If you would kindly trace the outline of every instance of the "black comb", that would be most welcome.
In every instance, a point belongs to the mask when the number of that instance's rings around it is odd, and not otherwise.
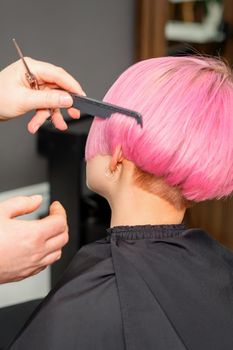
[[[84,112],[90,115],[100,117],[105,119],[106,118],[110,118],[113,113],[118,113],[134,118],[141,127],[142,127],[142,118],[141,114],[135,111],[121,107],[108,103],[96,100],[88,97],[84,97],[76,94],[70,93],[73,99],[73,107],[78,109],[82,112]]]

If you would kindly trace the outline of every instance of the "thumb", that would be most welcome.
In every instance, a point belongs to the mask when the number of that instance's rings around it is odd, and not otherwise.
[[[57,201],[53,202],[50,206],[50,215],[61,215],[65,217],[66,219],[66,212],[64,208],[61,204],[60,202]]]
[[[69,93],[59,90],[52,89],[48,90],[28,90],[27,94],[28,94],[27,100],[26,98],[25,101],[25,106],[28,111],[34,109],[45,109],[49,108],[53,109],[58,108],[68,108],[72,106],[73,102],[73,100]]]
[[[30,213],[36,210],[40,205],[42,201],[42,196],[40,195],[35,195],[28,197],[24,196],[20,196],[12,198],[0,203],[0,215],[3,215],[8,217],[9,218],[13,218],[22,215]]]

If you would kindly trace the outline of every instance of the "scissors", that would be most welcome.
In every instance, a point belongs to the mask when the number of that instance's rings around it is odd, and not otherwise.
[[[24,56],[19,46],[14,38],[12,40],[14,44],[19,56],[23,63],[25,67],[26,71],[25,75],[27,80],[29,84],[31,89],[40,90],[38,81],[35,76],[30,70],[24,58]],[[52,109],[48,109],[48,111],[50,114],[49,118],[48,116],[48,121],[52,121],[52,119],[51,117],[54,111]]]
[[[112,114],[117,113],[130,117],[134,118],[138,124],[142,127],[142,118],[141,114],[135,111],[115,105],[104,102],[94,99],[88,97],[84,97],[76,94],[70,93],[73,100],[73,104],[72,107],[78,109],[82,112],[88,113],[89,115],[96,116],[102,118],[110,118]],[[39,84],[34,74],[30,70],[25,60],[21,50],[18,45],[15,39],[12,40],[20,57],[21,58],[26,70],[25,76],[31,88],[34,89],[39,90]],[[51,116],[53,114],[53,110],[49,110]],[[48,119],[51,120],[51,117]]]
[[[39,90],[39,85],[37,80],[35,76],[30,70],[25,60],[21,50],[17,43],[15,39],[12,39],[18,53],[25,67],[26,71],[25,75],[28,82],[31,88],[34,89]]]

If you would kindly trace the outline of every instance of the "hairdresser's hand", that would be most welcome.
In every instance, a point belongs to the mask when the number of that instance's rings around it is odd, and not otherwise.
[[[55,127],[61,130],[65,130],[67,126],[60,112],[59,108],[67,108],[69,115],[73,118],[79,118],[80,114],[78,110],[71,108],[73,102],[71,96],[66,92],[55,89],[60,89],[84,95],[82,88],[76,80],[63,69],[54,65],[29,58],[25,58],[30,69],[37,79],[39,84],[40,90],[32,90],[29,85],[25,76],[25,68],[22,61],[20,60],[10,65],[0,72],[0,120],[5,120],[19,116],[31,110],[37,110],[34,116],[28,125],[28,129],[31,133],[35,133],[38,129],[50,116],[51,109],[53,110],[52,121]]]
[[[68,240],[68,231],[65,212],[62,206],[58,202],[54,202],[51,206],[49,215],[41,220],[36,220],[28,221],[16,219],[17,216],[35,211],[40,205],[42,200],[42,196],[34,196],[30,197],[16,197],[0,203],[0,283],[3,283],[20,280],[32,275],[36,274],[57,260],[61,258],[61,250]]]

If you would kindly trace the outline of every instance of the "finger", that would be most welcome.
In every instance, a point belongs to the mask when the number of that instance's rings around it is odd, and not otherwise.
[[[60,250],[67,244],[69,239],[68,232],[67,230],[61,234],[46,241],[46,246],[45,244],[46,251],[46,255],[47,255],[53,252]]]
[[[61,204],[60,202],[56,201],[54,201],[50,206],[50,216],[54,216],[59,215],[64,216],[66,219],[66,212],[64,208]]]
[[[73,107],[70,108],[67,110],[69,115],[70,115],[71,118],[75,119],[79,119],[80,117],[80,111],[75,108],[71,108]]]
[[[51,238],[57,236],[66,231],[68,232],[66,213],[64,209],[60,203],[58,202],[54,202],[50,207],[50,211],[48,216],[42,219],[31,222],[33,224],[34,228],[40,237],[45,241],[46,241]]]
[[[41,80],[45,82],[52,83],[56,84],[57,85],[61,88],[68,91],[80,94],[81,95],[85,95],[85,93],[82,89],[79,83],[67,72],[62,68],[45,62],[39,61],[37,61],[30,59],[30,65],[32,61],[34,70],[34,74]],[[27,57],[26,60],[27,62]]]
[[[24,110],[27,111],[35,109],[48,109],[65,108],[69,108],[73,105],[73,100],[71,96],[68,92],[63,91],[54,89],[35,90],[31,90],[26,88],[24,90]]]
[[[53,252],[42,259],[41,264],[41,266],[47,266],[52,264],[61,258],[62,254],[62,251],[60,250]]]
[[[62,131],[66,130],[68,127],[66,123],[63,118],[62,113],[61,115],[60,109],[56,109],[53,114],[51,118],[53,125],[58,129]]]
[[[40,127],[50,116],[50,111],[49,109],[45,110],[47,109],[43,110],[37,110],[36,114],[34,115],[28,124],[28,131],[33,134],[37,131]]]
[[[43,82],[44,83],[39,83],[38,86],[39,86],[39,90],[42,90],[46,88],[47,89],[59,89],[59,86],[53,83]]]
[[[31,276],[33,276],[41,272],[45,269],[46,269],[47,265],[43,265],[43,266],[37,269],[30,272],[29,271],[28,277]]]
[[[31,197],[21,196],[12,198],[0,203],[0,213],[7,216],[8,217],[12,218],[30,213],[36,210],[40,205],[42,201],[42,196],[40,195],[29,196]]]

